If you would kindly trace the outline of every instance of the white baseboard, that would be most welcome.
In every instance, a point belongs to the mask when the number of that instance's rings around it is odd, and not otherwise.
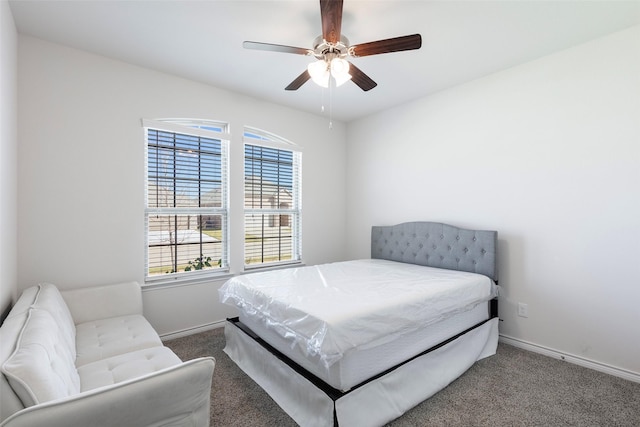
[[[166,341],[169,340],[183,337],[210,330],[220,328],[225,326],[226,320],[222,320],[206,324],[170,333],[160,335],[162,341]]]
[[[556,350],[504,335],[499,335],[499,342],[507,344],[533,352],[557,359],[564,360],[571,363],[598,371],[628,380],[640,383],[640,374],[612,366],[573,355],[560,352]]]

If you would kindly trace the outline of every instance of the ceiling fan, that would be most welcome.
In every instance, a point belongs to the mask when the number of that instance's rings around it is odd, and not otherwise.
[[[401,51],[419,49],[422,43],[421,34],[415,34],[353,45],[349,45],[349,40],[341,34],[343,0],[320,0],[320,7],[322,26],[322,34],[313,41],[313,49],[309,49],[275,44],[247,41],[243,43],[243,48],[304,55],[316,57],[317,61],[309,64],[308,68],[288,85],[284,90],[297,90],[310,79],[324,87],[328,87],[330,76],[333,77],[337,87],[349,80],[351,80],[364,91],[372,90],[378,84],[345,58],[350,57],[361,57]]]

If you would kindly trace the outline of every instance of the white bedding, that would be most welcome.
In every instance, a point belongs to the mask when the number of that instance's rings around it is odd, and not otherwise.
[[[487,277],[479,274],[440,269],[376,259],[367,259],[235,276],[220,289],[220,301],[239,307],[246,315],[253,316],[268,329],[288,340],[304,354],[317,357],[326,368],[335,363],[350,349],[364,349],[374,347],[421,328],[468,310],[496,296],[496,285]]]

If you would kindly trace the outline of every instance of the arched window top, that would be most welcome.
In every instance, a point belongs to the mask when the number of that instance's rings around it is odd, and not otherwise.
[[[273,133],[256,128],[255,127],[245,126],[243,135],[245,143],[258,143],[258,144],[291,149],[298,150],[302,149],[297,144]]]
[[[151,128],[160,129],[186,134],[224,139],[230,140],[229,128],[229,124],[225,122],[205,119],[173,118],[164,118],[162,119],[142,119],[143,128]]]
[[[205,119],[194,119],[168,118],[166,119],[160,119],[159,121],[177,124],[182,125],[187,127],[201,129],[216,132],[224,133],[228,132],[228,123],[220,121],[211,120]]]

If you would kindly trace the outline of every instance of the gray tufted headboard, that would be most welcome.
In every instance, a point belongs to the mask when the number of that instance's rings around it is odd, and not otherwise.
[[[441,223],[429,222],[409,222],[390,226],[373,226],[371,240],[371,258],[383,259],[440,268],[478,273],[485,275],[496,281],[498,280],[497,259],[497,231],[469,230]]]

